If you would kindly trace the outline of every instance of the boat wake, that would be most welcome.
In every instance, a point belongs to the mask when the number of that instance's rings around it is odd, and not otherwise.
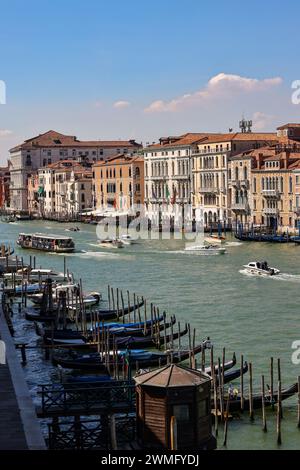
[[[93,251],[86,251],[82,253],[81,254],[82,257],[91,258],[120,258],[120,254],[108,252],[98,251],[97,252]]]
[[[244,244],[241,242],[227,242],[226,241],[225,246],[230,247],[242,246]]]
[[[279,274],[274,276],[270,276],[266,274],[262,274],[258,275],[259,274],[249,272],[248,270],[244,269],[245,270],[240,270],[239,273],[249,277],[257,278],[261,277],[273,280],[289,282],[300,282],[300,275],[296,275],[284,273]]]

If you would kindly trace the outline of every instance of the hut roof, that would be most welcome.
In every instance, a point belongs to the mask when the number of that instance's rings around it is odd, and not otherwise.
[[[168,365],[168,366],[152,371],[144,373],[139,375],[134,378],[136,384],[140,385],[144,385],[163,388],[174,387],[193,386],[197,386],[202,384],[211,380],[210,376],[202,372],[177,365],[173,364]]]

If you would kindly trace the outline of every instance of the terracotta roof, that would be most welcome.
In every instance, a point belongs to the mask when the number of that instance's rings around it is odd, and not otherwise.
[[[277,141],[279,140],[276,133],[228,133],[226,134],[218,134],[214,136],[209,136],[200,144],[203,145],[214,143],[226,142],[235,141],[265,141],[263,142]]]
[[[160,369],[138,375],[134,377],[135,382],[140,385],[140,384],[149,386],[165,388],[172,387],[197,386],[207,382],[211,381],[211,377],[204,373],[193,369],[188,369],[182,366],[171,364],[167,366]]]
[[[282,130],[288,128],[300,128],[300,123],[288,123],[279,127],[277,127],[277,130]]]
[[[278,161],[282,160],[282,156],[280,154],[276,154],[278,155],[269,156],[265,158],[264,157],[264,161]]]
[[[52,130],[45,133],[26,140],[21,144],[11,149],[10,152],[14,152],[23,149],[31,149],[43,147],[55,147],[62,148],[66,147],[70,148],[87,147],[96,147],[103,148],[116,147],[141,148],[142,146],[133,140],[123,141],[119,140],[111,141],[80,141],[74,136],[65,135]]]
[[[98,167],[104,166],[107,164],[113,163],[116,160],[123,160],[125,164],[126,163],[143,162],[144,162],[144,160],[141,156],[137,155],[133,155],[133,156],[126,154],[119,154],[110,157],[102,161],[94,163],[93,166],[94,167]]]
[[[162,138],[163,141],[162,143],[154,144],[147,147],[147,150],[162,148],[169,148],[182,146],[195,144],[196,143],[202,140],[208,138],[206,137],[212,135],[216,135],[218,134],[204,133],[187,133],[183,135],[178,137],[170,137],[170,142],[164,142],[164,141],[168,139],[169,138]]]
[[[289,164],[289,169],[291,169],[291,170],[300,168],[300,156],[298,156],[298,159]]]
[[[57,169],[77,167],[82,166],[78,161],[74,160],[69,160],[65,159],[67,160],[59,160],[45,167],[45,168],[52,169]]]

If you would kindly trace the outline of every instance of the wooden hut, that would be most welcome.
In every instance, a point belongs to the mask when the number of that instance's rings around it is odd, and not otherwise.
[[[211,378],[206,374],[193,369],[189,369],[175,364],[171,364],[166,367],[139,375],[135,377],[137,402],[137,435],[139,445],[143,447],[170,449],[174,450],[187,449],[211,449],[216,447],[216,440],[212,434],[211,413]]]

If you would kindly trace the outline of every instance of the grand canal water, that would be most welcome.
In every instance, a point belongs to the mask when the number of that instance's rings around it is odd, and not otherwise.
[[[184,252],[184,242],[171,240],[157,241],[144,240],[135,245],[111,252],[97,247],[96,226],[81,225],[81,231],[72,235],[76,243],[77,252],[67,256],[68,269],[78,278],[82,278],[84,289],[101,291],[106,298],[107,284],[140,294],[170,314],[174,314],[183,323],[187,321],[196,328],[198,340],[210,336],[217,354],[225,346],[228,357],[234,350],[238,356],[242,353],[248,361],[252,361],[256,386],[259,387],[261,374],[265,374],[269,384],[269,357],[281,358],[283,382],[285,386],[295,382],[300,374],[300,366],[294,365],[291,359],[293,342],[300,339],[299,319],[300,277],[300,246],[238,243],[229,236],[227,248],[229,252],[224,256],[201,256]],[[268,412],[268,433],[261,432],[261,416],[257,412],[254,423],[249,422],[248,415],[229,423],[228,449],[277,449],[275,415]],[[14,243],[20,231],[38,231],[66,235],[65,229],[70,225],[46,221],[42,222],[20,222],[12,224],[0,223],[1,241]],[[283,449],[296,449],[300,447],[300,432],[297,428],[297,402],[296,397],[283,403],[284,418],[282,426]],[[51,365],[41,360],[41,351],[31,350],[25,372],[33,394],[38,383],[48,383],[53,373]],[[242,266],[252,260],[268,260],[269,264],[279,268],[283,274],[277,278],[257,278],[241,272]],[[59,255],[31,252],[36,255],[39,265],[63,270],[63,257]],[[32,325],[16,316],[17,337],[29,339],[32,345],[36,340]],[[16,247],[16,253],[28,259],[29,253]],[[219,444],[222,449],[222,438]]]

